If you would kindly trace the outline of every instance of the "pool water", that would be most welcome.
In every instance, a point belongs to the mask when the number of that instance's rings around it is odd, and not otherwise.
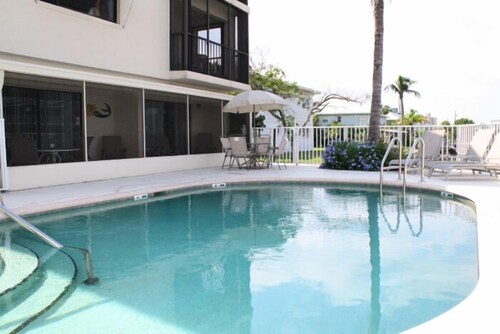
[[[382,198],[378,191],[347,186],[281,184],[235,187],[222,190],[193,190],[187,193],[158,195],[145,201],[127,201],[30,218],[42,230],[64,244],[87,248],[92,252],[95,273],[100,279],[98,286],[83,285],[84,274],[81,268],[76,285],[59,305],[28,326],[28,333],[369,333],[398,333],[431,319],[460,303],[474,288],[478,280],[476,226],[473,207],[463,201],[446,199],[429,192],[409,193],[405,200],[396,192],[387,191]],[[21,243],[25,232],[17,229],[11,237]]]

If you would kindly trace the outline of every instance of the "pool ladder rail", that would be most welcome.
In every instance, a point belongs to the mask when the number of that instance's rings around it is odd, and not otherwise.
[[[379,182],[381,195],[383,190],[383,181],[384,171],[398,169],[398,180],[401,180],[401,175],[403,175],[403,194],[406,195],[407,176],[408,170],[420,170],[421,178],[420,182],[424,182],[425,156],[425,143],[422,137],[415,138],[406,158],[404,160],[404,167],[402,164],[403,161],[402,156],[402,140],[398,137],[394,137],[389,144],[381,163],[380,170],[380,180]],[[399,155],[398,166],[384,166],[391,150],[397,143],[398,147]],[[417,159],[412,158],[418,147],[421,151],[420,157]]]
[[[0,210],[11,219],[18,224],[42,240],[49,245],[57,250],[61,250],[63,248],[67,248],[77,250],[82,252],[84,259],[86,268],[87,278],[84,282],[85,284],[92,285],[96,284],[99,280],[93,273],[93,269],[90,252],[86,249],[77,247],[69,246],[65,246],[51,237],[46,234],[21,217],[10,210],[2,204],[0,204]]]

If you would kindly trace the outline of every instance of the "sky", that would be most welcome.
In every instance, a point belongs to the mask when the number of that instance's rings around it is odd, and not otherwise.
[[[431,113],[440,122],[448,119],[452,124],[455,118],[467,117],[478,123],[487,123],[500,118],[500,1],[496,0],[386,0],[384,16],[385,23],[384,42],[383,87],[395,82],[399,74],[417,82],[410,88],[422,94],[420,98],[404,95],[405,112],[414,109],[423,114]],[[371,95],[373,60],[374,24],[371,0],[310,0],[306,2],[287,0],[249,0],[250,12],[250,54],[253,59],[283,68],[288,79],[300,85],[323,92],[333,92],[353,96]],[[382,103],[395,108],[399,105],[396,93],[382,91]],[[359,109],[369,110],[369,101]]]

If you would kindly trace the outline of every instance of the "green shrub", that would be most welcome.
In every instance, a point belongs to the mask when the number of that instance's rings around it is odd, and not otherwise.
[[[379,171],[381,162],[387,149],[387,144],[382,142],[374,143],[360,143],[350,141],[352,142],[334,142],[327,146],[323,154],[323,162],[319,168],[342,170],[378,171]],[[396,158],[396,153],[392,149],[386,162]]]

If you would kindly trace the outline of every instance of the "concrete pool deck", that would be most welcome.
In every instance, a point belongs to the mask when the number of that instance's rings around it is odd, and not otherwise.
[[[305,182],[329,182],[379,185],[379,172],[361,172],[322,170],[314,166],[289,166],[287,170],[277,168],[262,170],[247,170],[211,168],[173,172],[127,178],[50,187],[2,193],[2,198],[5,206],[21,215],[27,215],[41,212],[81,206],[110,201],[131,198],[136,195],[221,183],[286,181]],[[425,178],[425,182],[419,182],[419,176],[409,175],[408,186],[452,193],[471,199],[476,203],[478,226],[479,270],[479,282],[472,294],[456,307],[436,318],[410,330],[406,333],[499,333],[500,329],[497,312],[494,306],[500,298],[500,274],[496,264],[498,262],[500,227],[498,220],[500,216],[500,179],[487,176],[457,176],[444,181],[441,177]],[[384,184],[400,187],[401,181],[396,180],[396,173],[385,173]]]

